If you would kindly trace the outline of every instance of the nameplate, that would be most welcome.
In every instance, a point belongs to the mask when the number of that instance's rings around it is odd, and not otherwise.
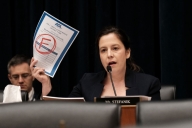
[[[101,98],[95,97],[94,100],[96,102],[110,103],[124,105],[135,105],[140,101],[140,97],[99,97]]]

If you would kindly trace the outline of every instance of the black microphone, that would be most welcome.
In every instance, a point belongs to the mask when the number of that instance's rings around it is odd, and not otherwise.
[[[111,66],[108,65],[107,68],[108,73],[109,72],[112,85],[114,92],[115,96],[117,96],[115,88],[113,82],[111,73],[112,69]]]
[[[21,90],[21,97],[23,102],[26,101],[28,101],[28,92],[25,90]]]

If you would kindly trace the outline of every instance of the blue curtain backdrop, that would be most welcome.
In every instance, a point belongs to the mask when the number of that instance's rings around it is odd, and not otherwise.
[[[99,72],[102,68],[98,55],[95,51],[95,44],[94,44],[97,33],[104,27],[110,25],[114,25],[123,29],[131,39],[131,53],[136,63],[142,68],[145,73],[153,75],[159,78],[162,84],[173,84],[177,86],[176,95],[176,99],[192,98],[192,87],[191,70],[192,60],[191,56],[192,52],[191,48],[192,20],[192,7],[191,9],[192,1],[176,0],[6,0],[1,1],[0,8],[1,17],[0,24],[1,27],[0,32],[1,47],[0,62],[1,80],[0,89],[3,89],[9,83],[6,66],[10,58],[19,53],[25,54],[32,58],[33,52],[33,35],[39,20],[43,12],[46,11],[57,18],[69,25],[80,31],[80,32],[63,59],[53,79],[51,77],[52,84],[57,96],[67,96],[71,91],[74,85],[76,85],[85,72]],[[36,81],[34,86],[38,87],[42,86]]]

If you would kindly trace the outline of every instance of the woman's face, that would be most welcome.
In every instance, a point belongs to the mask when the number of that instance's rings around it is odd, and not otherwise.
[[[107,66],[110,65],[112,69],[112,73],[113,72],[121,73],[119,72],[125,71],[126,67],[126,58],[127,60],[130,56],[130,49],[126,50],[123,44],[116,34],[112,33],[105,35],[100,38],[99,43],[99,51],[101,62],[104,68],[106,69]]]

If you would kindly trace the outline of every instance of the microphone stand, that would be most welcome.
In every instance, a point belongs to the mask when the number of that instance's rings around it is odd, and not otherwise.
[[[111,72],[112,71],[111,66],[108,65],[107,68],[108,73],[109,71],[110,77],[110,78],[112,85],[115,96],[117,96],[115,88],[113,82]]]

